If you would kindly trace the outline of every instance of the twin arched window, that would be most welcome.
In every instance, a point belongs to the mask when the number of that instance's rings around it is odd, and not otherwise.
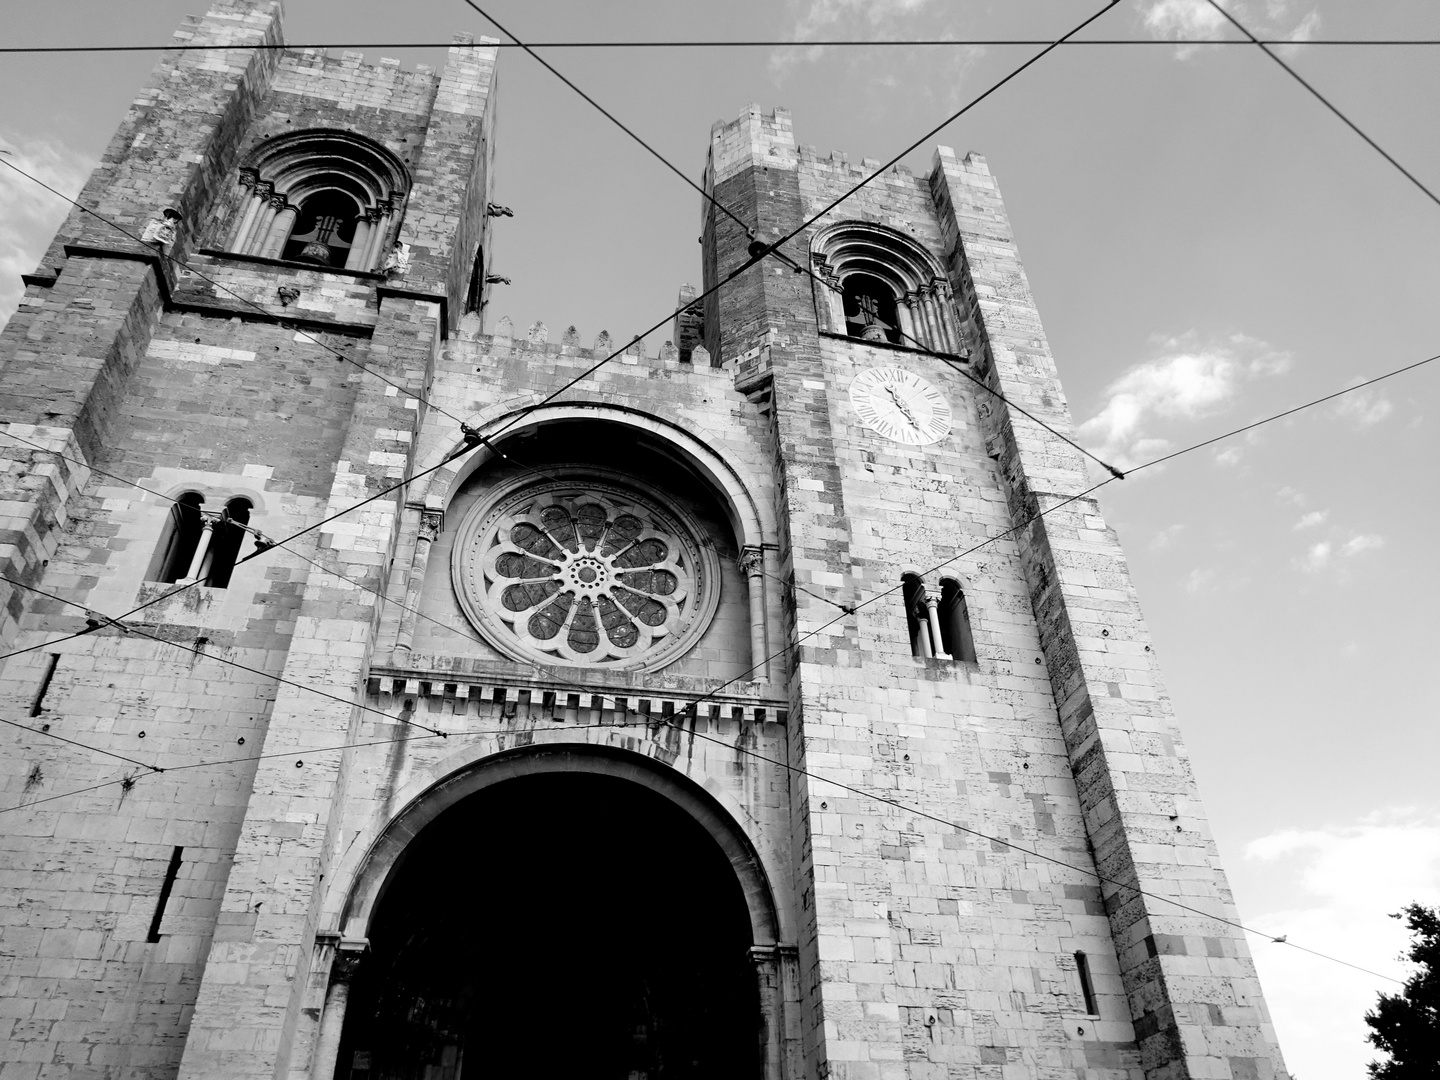
[[[906,572],[902,577],[902,593],[913,656],[975,663],[977,659],[967,603],[959,582],[951,577],[942,577],[938,594],[929,589],[921,575]]]
[[[811,258],[817,275],[826,285],[817,289],[816,303],[821,330],[876,343],[965,355],[964,341],[959,333],[949,281],[940,263],[912,238],[896,230],[873,223],[853,221],[836,223],[821,230],[811,238]]]
[[[152,562],[148,580],[167,583],[197,580],[212,588],[227,588],[244,538],[252,507],[251,501],[243,497],[228,499],[218,516],[203,509],[204,495],[192,491],[181,494],[172,505],[165,530]]]
[[[404,167],[389,151],[366,139],[343,131],[315,130],[279,137],[262,145],[239,172],[240,204],[226,247],[230,252],[368,272],[380,265],[396,237],[410,180]]]

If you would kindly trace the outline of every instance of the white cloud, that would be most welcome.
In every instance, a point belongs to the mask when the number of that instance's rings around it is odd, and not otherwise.
[[[62,200],[11,169],[0,166],[0,255],[0,326],[9,319],[25,290],[19,276],[34,270],[69,208]],[[58,142],[44,139],[27,139],[24,149],[0,133],[0,149],[8,151],[0,160],[10,163],[72,197],[78,194],[95,163]]]
[[[1230,25],[1224,14],[1207,0],[1140,0],[1143,27],[1157,38],[1179,42],[1176,52],[1177,59],[1185,60],[1197,54],[1204,47],[1184,44],[1191,41],[1224,37],[1243,39]],[[1223,6],[1254,34],[1264,37],[1283,37],[1298,44],[1313,39],[1321,21],[1318,11],[1312,9],[1286,30],[1292,18],[1291,0],[1264,0],[1263,9],[1235,0],[1226,0]],[[1282,47],[1287,52],[1296,52],[1296,45]]]
[[[1152,550],[1163,550],[1169,547],[1175,539],[1185,528],[1185,523],[1177,523],[1158,531],[1150,541],[1148,546]]]
[[[1180,41],[1218,37],[1226,24],[1225,17],[1205,0],[1153,0],[1143,12],[1143,22],[1146,29],[1159,38]],[[1176,51],[1179,58],[1186,59],[1197,51],[1194,47],[1182,47]]]
[[[1305,494],[1292,487],[1287,485],[1279,489],[1276,494],[1277,499],[1286,500],[1292,502],[1296,505],[1304,505],[1306,501]]]
[[[1290,356],[1244,334],[1202,345],[1191,334],[1161,342],[1161,356],[1130,368],[1106,389],[1107,399],[1097,414],[1078,427],[1080,437],[1101,457],[1125,469],[1169,451],[1173,445],[1170,439],[1152,433],[1156,421],[1193,420],[1219,411],[1233,400],[1239,387],[1248,380],[1279,373],[1289,368]]]
[[[1337,400],[1334,407],[1337,415],[1352,422],[1356,428],[1366,428],[1382,421],[1393,412],[1394,405],[1384,394],[1372,389],[1366,389],[1353,392]],[[1363,378],[1355,380],[1356,383],[1363,382]]]
[[[1215,570],[1196,568],[1191,570],[1181,582],[1181,586],[1188,593],[1194,595],[1212,588],[1217,575]]]
[[[1342,553],[1347,556],[1353,556],[1368,550],[1373,550],[1382,547],[1384,543],[1383,538],[1374,534],[1365,534],[1356,536],[1344,544],[1341,549]]]
[[[1326,540],[1310,546],[1305,555],[1297,564],[1301,570],[1311,573],[1316,573],[1323,569],[1329,564],[1332,553],[1332,544]]]
[[[1232,446],[1219,451],[1215,453],[1214,458],[1216,464],[1227,466],[1235,466],[1239,464],[1243,456],[1240,448]]]
[[[1395,959],[1410,940],[1403,924],[1389,917],[1411,901],[1433,904],[1440,900],[1440,814],[1397,807],[1346,825],[1282,830],[1249,843],[1244,854],[1251,872],[1269,876],[1295,900],[1284,909],[1246,915],[1245,923],[1287,938],[1290,943],[1316,950],[1393,978],[1405,978],[1408,969]],[[1377,992],[1396,992],[1395,984],[1289,947],[1251,938],[1256,963],[1289,1069],[1304,1080],[1350,1080],[1364,1075],[1364,1066],[1376,1053],[1364,1040],[1363,1013],[1375,1004]]]
[[[1321,524],[1326,521],[1329,515],[1329,510],[1322,510],[1320,511],[1312,511],[1305,514],[1294,524],[1294,529],[1299,530],[1307,529]]]

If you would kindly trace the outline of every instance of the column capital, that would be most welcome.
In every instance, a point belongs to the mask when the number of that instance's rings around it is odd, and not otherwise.
[[[369,950],[368,939],[341,939],[335,945],[335,951],[331,967],[331,982],[349,983],[354,978]]]
[[[434,542],[443,528],[444,515],[442,511],[426,510],[421,513],[418,539],[428,542]]]
[[[755,577],[763,576],[763,554],[761,548],[754,546],[747,546],[741,549],[738,561],[739,569],[748,576]]]

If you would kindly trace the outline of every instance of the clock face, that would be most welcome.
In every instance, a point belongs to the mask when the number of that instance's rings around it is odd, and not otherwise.
[[[932,444],[946,437],[952,429],[952,413],[949,404],[936,388],[920,376],[899,367],[870,368],[854,378],[849,391],[851,402],[863,422],[874,431],[894,441],[914,445]]]

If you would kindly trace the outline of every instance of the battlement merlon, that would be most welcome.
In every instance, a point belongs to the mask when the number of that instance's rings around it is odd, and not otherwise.
[[[788,110],[777,106],[772,114],[764,114],[758,104],[751,104],[735,121],[716,121],[711,128],[710,145],[705,172],[705,187],[707,191],[747,168],[759,165],[769,168],[795,169],[798,163],[791,116]]]

